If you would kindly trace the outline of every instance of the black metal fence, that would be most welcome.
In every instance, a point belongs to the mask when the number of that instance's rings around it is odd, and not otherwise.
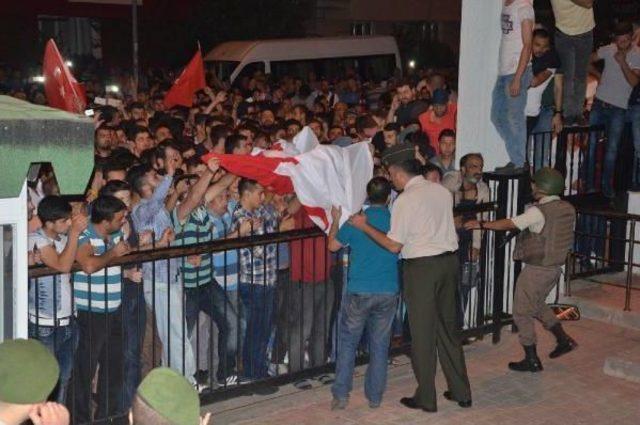
[[[637,173],[636,169],[640,167],[640,163],[635,158],[631,126],[626,127],[619,145],[615,162],[611,175],[605,174],[605,160],[608,142],[605,126],[592,126],[590,127],[565,127],[560,134],[555,135],[551,132],[539,132],[531,134],[526,143],[526,157],[532,173],[543,167],[552,167],[561,172],[566,178],[564,196],[576,196],[603,192],[603,182],[611,178],[614,192],[621,193],[629,189],[633,184],[633,180]]]
[[[624,305],[624,311],[630,311],[632,290],[638,290],[633,285],[633,275],[634,267],[640,266],[639,261],[635,259],[638,252],[636,245],[640,242],[639,227],[640,215],[621,213],[605,210],[578,208],[577,213],[577,220],[575,245],[573,250],[569,255],[567,271],[567,294],[571,296],[571,281],[577,279],[617,272],[626,272],[624,286],[625,290]],[[606,280],[599,279],[598,283],[607,284]],[[621,283],[612,282],[615,287]]]
[[[59,386],[52,396],[69,407],[74,423],[112,423],[123,420],[141,377],[152,368],[162,365],[177,369],[198,388],[205,403],[246,393],[268,391],[275,385],[332,371],[337,348],[336,335],[340,302],[346,290],[348,254],[342,251],[335,255],[327,251],[325,234],[315,228],[228,239],[220,239],[189,245],[138,251],[110,261],[101,269],[82,278],[77,264],[67,276],[45,267],[30,267],[30,336],[41,340],[56,353],[62,370]],[[490,333],[498,342],[501,327],[509,322],[509,308],[515,272],[507,269],[510,246],[495,232],[459,231],[461,275],[459,291],[459,324],[464,337],[480,337]],[[470,218],[497,219],[511,212],[502,201],[510,182],[499,178],[491,183],[496,189],[496,202],[455,209],[459,224]],[[404,306],[400,305],[396,316],[393,349],[402,351],[409,347]],[[200,286],[185,287],[188,276],[187,264],[201,266],[208,261],[207,275],[198,275]],[[237,276],[248,264],[256,267],[249,282],[241,282]],[[275,276],[272,280],[262,279],[261,275]],[[148,280],[139,277],[150,271]],[[100,300],[106,300],[104,312]]]

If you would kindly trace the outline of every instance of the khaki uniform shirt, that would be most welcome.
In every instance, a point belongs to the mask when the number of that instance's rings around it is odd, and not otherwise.
[[[453,195],[440,184],[429,182],[421,176],[416,176],[407,183],[403,191],[396,200],[392,211],[391,228],[387,236],[391,239],[403,245],[401,253],[403,259],[407,259],[439,255],[445,252],[458,250],[457,236],[453,218]]]

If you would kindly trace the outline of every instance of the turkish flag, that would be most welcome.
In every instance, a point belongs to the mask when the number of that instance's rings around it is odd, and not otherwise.
[[[205,163],[214,158],[220,159],[220,166],[231,173],[258,181],[262,186],[282,195],[294,192],[310,218],[327,233],[330,227],[332,206],[342,206],[341,225],[352,215],[360,211],[366,198],[366,186],[373,174],[373,159],[367,143],[358,143],[345,148],[326,145],[318,145],[303,153],[293,156],[268,157],[266,152],[257,156],[209,153],[200,159]],[[308,134],[313,134],[309,128],[305,127]]]
[[[206,87],[204,68],[202,56],[199,48],[196,53],[175,82],[172,87],[167,93],[164,100],[165,107],[170,108],[176,105],[191,107],[193,103],[193,94]]]
[[[86,107],[86,97],[84,89],[81,84],[76,81],[63,60],[53,39],[50,39],[46,44],[43,62],[44,89],[49,106],[74,113],[83,113]]]

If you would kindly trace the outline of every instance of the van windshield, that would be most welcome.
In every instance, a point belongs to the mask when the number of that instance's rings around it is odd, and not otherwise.
[[[231,75],[236,68],[240,62],[238,61],[215,61],[211,62],[212,66],[212,70],[220,81],[228,81]]]

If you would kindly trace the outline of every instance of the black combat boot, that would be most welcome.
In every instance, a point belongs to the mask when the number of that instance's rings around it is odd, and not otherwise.
[[[536,344],[527,346],[523,346],[525,357],[522,361],[518,362],[510,362],[508,365],[509,369],[516,371],[523,372],[538,372],[543,370],[543,367],[539,358],[536,351]]]
[[[577,342],[570,337],[563,329],[561,323],[558,323],[549,329],[553,334],[556,338],[557,344],[555,348],[549,355],[550,358],[556,358],[561,356],[573,350],[578,346]]]

